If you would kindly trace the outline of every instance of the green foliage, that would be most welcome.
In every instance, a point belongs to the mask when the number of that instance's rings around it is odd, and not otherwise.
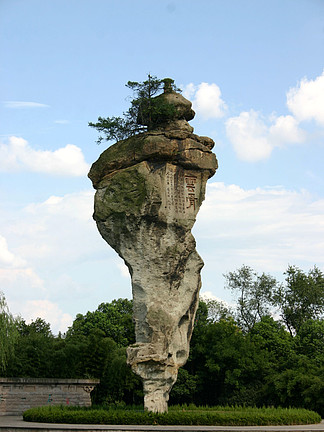
[[[275,367],[278,363],[288,359],[293,351],[294,349],[293,340],[280,322],[275,321],[271,316],[264,316],[252,329],[249,334],[250,339],[258,349],[261,349],[269,354],[268,358],[271,363],[271,367]]]
[[[211,322],[217,322],[222,319],[227,319],[234,318],[234,314],[233,311],[222,302],[216,300],[208,299],[204,301],[208,311],[208,321]]]
[[[267,377],[268,385],[271,390],[274,404],[285,406],[301,406],[315,411],[324,417],[324,367],[322,363],[321,367],[311,360],[303,356],[296,356],[294,365],[281,371],[275,372]]]
[[[119,346],[127,346],[135,342],[135,333],[134,324],[132,318],[132,312],[133,304],[131,300],[125,299],[117,299],[119,300],[114,300],[110,303],[101,303],[95,312],[88,312],[84,315],[78,314],[67,334],[67,338],[73,335],[81,335],[88,336],[90,331],[94,329],[99,329],[103,331],[106,337],[113,339],[117,344]]]
[[[25,321],[23,319],[19,321],[18,326],[19,333],[24,336],[29,336],[35,334],[43,335],[43,336],[47,337],[51,337],[53,336],[50,328],[50,324],[48,323],[44,320],[40,318],[35,318],[37,319],[31,322],[31,323],[27,325]]]
[[[227,283],[226,288],[230,289],[238,295],[237,304],[237,319],[244,330],[251,330],[257,321],[258,321],[264,316],[270,314],[270,307],[272,303],[272,293],[278,283],[274,278],[264,273],[260,276],[248,266],[243,265],[241,268],[234,272],[230,272],[224,275]]]
[[[239,304],[239,311],[244,302],[244,320],[220,303],[214,301],[200,302],[196,315],[188,362],[179,371],[178,379],[170,394],[170,404],[185,403],[220,405],[281,406],[287,408],[291,406],[310,409],[324,416],[324,323],[321,306],[322,273],[316,268],[307,274],[290,267],[285,287],[275,284],[271,276],[259,277],[252,269],[244,268],[241,272],[233,272],[230,281],[237,283],[239,294],[244,293],[243,301]],[[51,333],[49,324],[39,318],[28,325],[21,319],[10,329],[16,329],[16,336],[12,339],[10,359],[4,372],[5,376],[27,377],[100,378],[101,383],[92,394],[94,403],[116,406],[141,403],[143,396],[141,381],[126,364],[126,346],[134,342],[134,325],[132,319],[132,301],[119,299],[111,302],[100,304],[96,311],[78,315],[66,336],[55,336]],[[284,318],[287,304],[294,313],[289,316],[294,318],[294,326],[289,329]],[[282,320],[269,314],[274,306],[278,307]],[[306,312],[304,317],[297,313],[300,306]],[[5,306],[6,316],[11,315]],[[6,327],[2,324],[0,332]]]
[[[51,355],[54,350],[55,339],[50,330],[50,325],[40,318],[38,318],[30,324],[27,324],[22,318],[19,322],[17,327],[19,333],[15,348],[15,355],[7,369],[6,374],[8,376],[27,377],[52,377],[51,365],[52,361]]]
[[[123,117],[106,117],[108,118],[99,117],[97,123],[89,122],[88,125],[94,128],[104,136],[100,135],[97,141],[98,145],[104,140],[108,141],[115,140],[122,140],[139,133],[148,131],[153,129],[157,124],[166,122],[172,117],[175,111],[174,107],[161,99],[153,98],[163,90],[163,86],[168,91],[179,90],[174,84],[173,80],[168,78],[162,79],[152,76],[148,73],[148,79],[142,82],[127,81],[126,87],[133,91],[134,97],[131,101],[131,105],[127,112],[123,113]]]
[[[138,214],[141,210],[142,206],[146,199],[148,194],[145,177],[134,167],[128,167],[120,172],[118,176],[114,176],[110,179],[109,186],[102,197],[100,204],[96,203],[96,207],[95,211],[96,215],[96,220],[107,220],[110,216],[122,218],[127,214]]]
[[[292,336],[298,333],[303,323],[309,320],[314,320],[322,318],[324,313],[324,274],[316,266],[306,274],[301,270],[294,266],[289,266],[286,272],[286,284],[278,284],[276,280],[269,275],[263,274],[260,276],[249,267],[244,265],[235,272],[230,272],[225,275],[226,283],[226,287],[230,289],[237,294],[237,319],[240,325],[244,330],[249,331],[262,317],[270,314],[274,307],[278,309],[284,323],[287,327]]]
[[[58,407],[50,406],[38,408],[32,408],[23,414],[24,421],[31,421],[51,423],[108,424],[143,425],[220,425],[240,426],[255,425],[259,426],[264,425],[285,425],[308,424],[320,423],[321,419],[320,416],[314,412],[301,409],[248,408],[238,407],[213,407],[215,408],[204,407],[184,406],[182,405],[169,410],[168,413],[161,414],[136,410],[108,409],[83,409],[71,407]]]
[[[16,343],[17,343],[18,335],[17,325],[19,321],[15,319],[12,315],[9,310],[3,293],[0,290],[0,373],[4,374],[9,364],[13,357]]]
[[[323,366],[324,362],[323,347],[323,320],[310,320],[303,324],[297,336],[292,336],[282,323],[267,315],[262,316],[250,331],[243,330],[231,316],[217,315],[215,319],[210,319],[211,314],[206,303],[200,301],[188,362],[183,368],[187,373],[180,372],[179,386],[175,385],[170,395],[171,404],[182,400],[188,402],[212,404],[241,404],[261,406],[265,405],[306,407],[324,415],[322,396],[323,392]],[[194,383],[192,394],[187,395],[186,387],[190,381]]]
[[[131,368],[126,363],[126,348],[119,348],[112,352],[109,363],[104,372],[101,378],[100,385],[97,387],[93,396],[93,401],[98,404],[103,403],[110,405],[111,404],[118,404],[122,402],[130,404],[141,403],[143,398],[142,384],[140,378],[132,372]]]
[[[178,372],[178,377],[176,382],[172,389],[170,397],[170,402],[173,404],[177,404],[192,403],[195,399],[197,391],[198,380],[198,376],[192,375],[184,368],[180,368]]]
[[[232,403],[241,403],[245,402],[253,404],[257,402],[255,399],[246,401],[247,394],[246,393],[250,386],[250,382],[256,384],[251,392],[255,398],[257,394],[256,388],[262,378],[262,363],[259,355],[254,346],[239,328],[233,319],[223,319],[218,322],[212,323],[207,326],[202,337],[202,344],[204,351],[200,355],[200,364],[195,366],[195,369],[199,368],[198,373],[201,381],[199,396],[200,403],[222,404],[227,402]],[[239,394],[244,393],[244,400],[240,400]]]
[[[132,321],[132,301],[125,299],[119,299],[112,302],[100,304],[95,312],[89,312],[84,316],[79,314],[65,337],[60,335],[56,337],[51,333],[49,324],[39,318],[27,325],[22,319],[15,323],[16,338],[10,352],[11,357],[4,374],[6,376],[45,378],[98,378],[102,381],[93,394],[93,400],[97,402],[118,403],[123,400],[129,403],[138,402],[143,396],[140,379],[133,373],[126,363],[126,346],[134,341],[134,325]],[[8,343],[8,338],[2,340]]]
[[[323,360],[324,356],[324,319],[309,319],[300,326],[298,334],[295,339],[296,343],[296,351],[301,354],[303,354],[315,360],[320,364]]]
[[[286,272],[286,284],[279,287],[274,296],[274,302],[280,309],[281,316],[291,334],[298,333],[303,323],[309,320],[315,320],[323,317],[324,311],[324,274],[315,266],[306,274],[295,266],[289,266]]]

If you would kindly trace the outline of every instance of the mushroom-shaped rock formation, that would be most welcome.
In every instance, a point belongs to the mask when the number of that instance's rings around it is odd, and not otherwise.
[[[91,168],[89,175],[96,190],[94,216],[100,234],[123,259],[131,274],[133,299],[133,316],[135,321],[136,343],[127,349],[127,360],[134,372],[142,378],[144,391],[144,408],[150,411],[166,412],[170,391],[177,378],[178,370],[187,361],[201,284],[200,273],[204,263],[195,249],[196,243],[191,231],[198,211],[204,199],[207,179],[214,175],[217,168],[217,159],[211,151],[214,144],[210,138],[197,136],[187,121],[193,118],[191,103],[166,85],[165,93],[153,99],[154,103],[163,99],[173,108],[168,111],[169,118],[163,118],[162,124],[157,123],[153,131],[146,132],[118,142],[105,150]]]

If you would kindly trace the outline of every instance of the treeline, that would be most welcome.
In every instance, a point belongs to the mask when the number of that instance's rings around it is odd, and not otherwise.
[[[236,306],[232,309],[217,301],[201,301],[197,312],[189,359],[186,365],[179,370],[178,379],[171,392],[170,403],[189,403],[213,405],[239,405],[302,407],[314,410],[324,415],[324,275],[316,266],[307,273],[293,266],[288,267],[285,283],[280,284],[268,274],[257,275],[250,267],[244,266],[225,275],[226,287],[232,290],[236,297]],[[53,336],[50,325],[40,318],[27,325],[23,319],[13,319],[2,296],[0,300],[0,367],[2,376],[24,377],[100,378],[101,382],[92,398],[97,403],[124,403],[128,404],[141,403],[143,395],[140,379],[134,375],[126,364],[126,347],[134,341],[134,326],[132,320],[132,300],[121,299],[99,305],[96,311],[78,315],[65,335]]]

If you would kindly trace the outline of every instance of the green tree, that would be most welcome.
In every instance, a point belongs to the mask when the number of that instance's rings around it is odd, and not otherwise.
[[[111,362],[112,358],[112,354],[117,348],[116,344],[111,338],[107,337],[103,331],[98,328],[93,328],[89,333],[86,339],[86,345],[85,350],[83,353],[83,375],[89,377],[98,378],[102,378],[104,372],[107,368]]]
[[[233,312],[230,307],[227,306],[221,301],[210,299],[209,299],[204,300],[204,301],[207,307],[208,313],[208,318],[207,318],[209,322],[217,322],[221,320],[222,319],[234,318]]]
[[[289,266],[286,272],[286,284],[278,286],[273,297],[273,302],[279,309],[283,321],[292,335],[298,333],[301,327],[306,321],[319,319],[323,316],[324,310],[324,274],[315,266],[307,274],[295,266]]]
[[[294,339],[295,343],[296,351],[299,361],[293,363],[293,368],[295,372],[295,382],[298,382],[301,390],[302,400],[302,406],[315,410],[324,417],[324,319],[309,319],[302,324],[299,329],[297,334]]]
[[[11,361],[7,371],[11,376],[24,377],[51,377],[51,358],[53,351],[54,337],[50,330],[50,325],[40,318],[38,318],[30,324],[27,324],[22,318],[20,321],[18,326],[19,336],[17,341],[14,359]]]
[[[104,140],[108,141],[115,140],[122,140],[139,133],[148,131],[154,128],[156,124],[165,122],[173,115],[175,110],[173,106],[161,99],[153,97],[157,95],[164,89],[166,91],[179,90],[174,84],[173,80],[168,78],[160,79],[149,74],[147,80],[140,82],[129,81],[125,86],[133,91],[134,98],[131,101],[131,105],[127,112],[123,113],[123,117],[106,117],[108,118],[99,117],[97,123],[89,122],[88,125],[96,129],[99,133],[104,134],[99,136],[97,143],[99,144]]]
[[[24,336],[28,336],[34,334],[38,334],[42,335],[46,337],[52,337],[53,335],[50,328],[50,324],[48,323],[43,319],[38,317],[29,324],[25,324],[27,323],[22,319],[19,323],[18,328],[20,334]]]
[[[264,316],[254,326],[247,335],[247,336],[262,359],[262,383],[260,387],[259,397],[258,401],[259,405],[279,405],[283,403],[279,401],[279,391],[274,384],[278,376],[290,369],[296,360],[295,347],[294,340],[283,324],[275,320],[269,316]],[[282,387],[281,391],[285,391]]]
[[[251,267],[244,265],[241,268],[233,272],[229,272],[224,275],[226,280],[226,287],[236,294],[238,296],[236,309],[237,319],[239,323],[245,331],[250,331],[253,327],[263,316],[270,315],[271,307],[273,303],[272,299],[273,293],[279,283],[271,276],[264,273],[258,275]]]
[[[133,305],[132,300],[124,299],[117,299],[119,300],[114,300],[110,303],[101,303],[94,312],[88,312],[84,315],[78,314],[71,327],[67,332],[67,336],[80,334],[88,336],[93,329],[99,329],[103,331],[106,337],[110,337],[112,339],[120,346],[127,346],[135,342],[135,333],[134,324],[132,318],[132,313]]]
[[[291,359],[290,366],[274,372],[267,377],[268,386],[271,388],[272,402],[275,406],[279,405],[285,407],[291,406],[310,409],[317,411],[320,415],[324,416],[324,372],[323,359],[321,365],[317,364],[316,360],[311,359],[307,356],[295,353]]]
[[[273,370],[278,367],[282,367],[290,357],[295,348],[293,339],[281,322],[275,321],[273,317],[269,316],[263,316],[260,321],[256,323],[249,333],[250,340],[257,346],[259,350],[265,351],[270,354],[269,359],[269,367]]]
[[[259,400],[259,395],[265,370],[266,358],[250,340],[248,336],[242,332],[233,319],[230,318],[226,319],[222,319],[218,322],[208,323],[205,328],[199,345],[200,349],[199,358],[195,354],[195,359],[199,361],[194,365],[189,365],[195,367],[190,372],[198,377],[196,398],[200,404],[207,404],[211,405],[224,404],[256,404]]]
[[[74,337],[73,340],[59,335],[53,338],[51,345],[50,343],[48,354],[47,352],[48,360],[47,366],[48,368],[47,375],[56,378],[85,378],[85,363],[84,358],[87,351],[88,341],[86,337],[82,335]]]
[[[185,368],[179,368],[178,375],[176,383],[174,385],[170,394],[170,404],[189,404],[195,402],[197,392],[198,376],[190,374]]]
[[[190,347],[190,353],[188,361],[184,368],[188,373],[181,373],[179,386],[176,382],[169,399],[173,402],[179,402],[182,393],[187,403],[193,402],[199,405],[206,404],[210,405],[244,403],[256,404],[259,400],[260,390],[265,371],[266,357],[239,327],[226,308],[219,313],[219,307],[216,303],[216,314],[213,303],[210,312],[208,308],[208,302],[200,301]],[[187,389],[191,382],[193,385],[193,391],[188,395]]]
[[[96,402],[112,404],[123,402],[127,404],[138,404],[142,403],[143,395],[141,379],[133,373],[131,369],[126,362],[126,348],[122,347],[118,348],[117,345],[115,350],[111,352],[108,364],[103,373],[95,398]]]
[[[3,375],[6,370],[8,365],[12,358],[15,350],[15,346],[17,342],[18,336],[17,324],[19,320],[16,320],[10,312],[8,307],[6,301],[4,294],[0,290],[0,371]]]
[[[298,353],[305,355],[315,360],[317,359],[318,364],[324,364],[324,319],[309,319],[300,326],[298,334],[295,339]]]

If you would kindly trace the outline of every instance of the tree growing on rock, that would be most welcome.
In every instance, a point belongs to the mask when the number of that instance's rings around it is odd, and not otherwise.
[[[148,74],[148,79],[142,82],[128,81],[129,82],[125,85],[133,91],[134,97],[131,101],[131,105],[127,112],[123,113],[123,117],[118,116],[106,117],[98,117],[97,123],[89,122],[88,125],[104,135],[100,135],[97,141],[98,145],[104,140],[108,141],[115,140],[117,141],[128,138],[136,134],[152,130],[158,124],[164,122],[173,117],[174,111],[174,106],[168,103],[163,99],[153,98],[163,91],[181,91],[175,85],[173,80],[169,78],[161,79]]]

